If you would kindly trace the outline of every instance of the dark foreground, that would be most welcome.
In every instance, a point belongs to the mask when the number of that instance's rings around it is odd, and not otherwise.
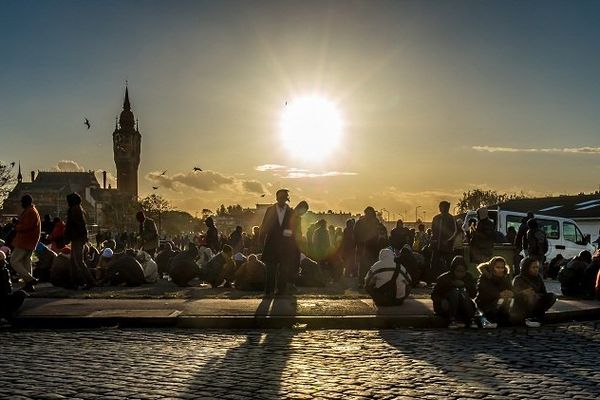
[[[0,397],[14,399],[56,399],[60,398],[105,399],[221,398],[226,399],[260,398],[329,399],[453,398],[517,398],[596,399],[600,393],[600,370],[597,363],[600,350],[600,322],[589,322],[567,325],[547,326],[537,330],[501,329],[495,331],[403,330],[359,331],[328,330],[204,331],[153,330],[21,331],[0,330]]]

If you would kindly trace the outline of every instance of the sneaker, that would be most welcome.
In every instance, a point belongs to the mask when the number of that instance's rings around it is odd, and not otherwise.
[[[481,317],[481,325],[483,329],[496,329],[498,325],[497,323],[494,323],[490,321],[486,318],[485,317]]]
[[[537,328],[541,327],[541,323],[533,319],[528,318],[528,319],[525,320],[525,325],[530,328]]]
[[[451,321],[448,325],[448,329],[457,329],[464,328],[465,325],[460,323],[456,321]]]

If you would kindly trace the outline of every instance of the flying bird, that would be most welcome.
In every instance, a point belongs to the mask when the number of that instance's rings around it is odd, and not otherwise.
[[[285,103],[286,107],[288,104],[287,100]]]
[[[88,130],[90,129],[91,125],[88,119],[86,118],[84,118],[84,125],[86,125]]]
[[[152,186],[153,191],[154,190],[156,190],[160,187],[158,186]]]
[[[164,170],[160,175],[160,176],[164,176],[166,174],[167,170]]]
[[[193,170],[194,171],[201,171],[199,172],[204,171],[202,169],[198,167],[194,167]]]
[[[265,194],[261,194],[260,198],[261,197],[265,197]]]

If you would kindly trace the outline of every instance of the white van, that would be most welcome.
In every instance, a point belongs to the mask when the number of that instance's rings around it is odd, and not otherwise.
[[[586,250],[593,254],[596,248],[591,244],[589,235],[584,236],[575,222],[571,219],[537,214],[533,214],[539,226],[545,233],[548,240],[549,249],[546,255],[546,260],[549,261],[559,254],[568,259],[578,255],[581,251]],[[513,227],[517,233],[522,220],[527,214],[525,213],[502,210],[488,210],[489,218],[496,222],[496,230],[506,235],[508,227]],[[462,228],[467,232],[469,220],[478,218],[476,211],[468,211]]]

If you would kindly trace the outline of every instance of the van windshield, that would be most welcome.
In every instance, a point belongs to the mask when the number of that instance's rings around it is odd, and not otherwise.
[[[536,218],[539,227],[545,232],[547,239],[559,239],[560,237],[559,225],[558,221]],[[519,216],[512,215],[508,215],[506,223],[507,229],[512,226],[518,233],[519,226],[521,225],[521,221],[523,217]]]

